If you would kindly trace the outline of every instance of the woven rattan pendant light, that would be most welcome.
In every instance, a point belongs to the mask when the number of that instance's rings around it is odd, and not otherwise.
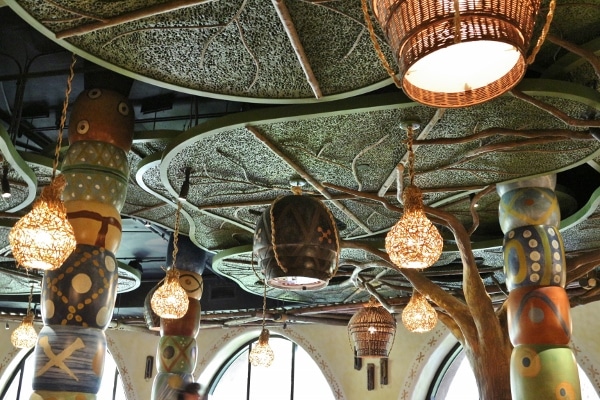
[[[24,349],[28,349],[34,347],[38,339],[38,335],[33,325],[34,315],[31,309],[33,286],[31,286],[29,297],[27,312],[22,322],[12,333],[10,339],[14,347]]]
[[[535,22],[540,6],[540,0],[517,0],[495,1],[469,0],[370,0],[373,12],[400,67],[401,86],[408,96],[420,103],[437,107],[462,107],[478,104],[499,96],[514,87],[523,77],[528,63],[526,55],[532,36]]]
[[[9,232],[9,241],[12,249],[12,253],[19,266],[29,269],[49,270],[59,268],[76,247],[76,240],[73,229],[67,218],[65,205],[62,200],[62,194],[67,181],[63,175],[56,176],[62,142],[62,137],[65,124],[71,86],[74,75],[75,56],[73,55],[62,112],[56,147],[51,181],[49,185],[44,187],[40,196],[33,206],[32,210],[18,221]]]
[[[402,320],[403,324],[410,332],[419,333],[427,332],[433,329],[437,322],[437,314],[435,310],[428,301],[425,296],[416,290],[413,290],[412,296],[408,304],[404,309],[402,313]]]
[[[274,353],[269,344],[269,340],[270,334],[269,330],[265,328],[266,324],[266,291],[267,285],[264,277],[263,280],[263,298],[261,332],[259,336],[258,342],[253,345],[248,357],[249,362],[253,366],[270,367],[274,359]]]
[[[153,294],[150,301],[151,308],[159,317],[169,319],[177,319],[183,317],[187,312],[189,305],[189,299],[185,290],[181,285],[179,281],[179,272],[176,267],[176,258],[178,250],[178,245],[177,245],[180,226],[181,202],[177,201],[177,207],[176,218],[173,239],[172,266],[167,269],[163,284]]]
[[[438,230],[425,214],[421,191],[414,183],[414,153],[412,148],[413,130],[419,124],[411,123],[406,123],[408,155],[409,185],[404,189],[402,198],[404,207],[403,215],[387,234],[385,241],[385,247],[391,261],[400,268],[411,268],[422,269],[432,266],[439,258],[443,249],[443,240]],[[401,187],[402,174],[398,171],[398,187]]]
[[[350,340],[353,345],[356,357],[388,357],[394,340],[396,329],[396,321],[393,315],[384,308],[372,297],[367,306],[359,310],[353,315],[348,324],[348,332]]]

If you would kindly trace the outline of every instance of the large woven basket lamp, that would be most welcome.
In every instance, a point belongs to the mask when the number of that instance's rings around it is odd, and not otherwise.
[[[371,0],[373,11],[398,62],[401,78],[401,85],[406,94],[417,102],[437,107],[462,107],[478,104],[494,98],[513,88],[524,76],[527,64],[526,58],[541,0],[517,0],[495,1],[467,0]]]
[[[396,330],[396,321],[393,315],[378,303],[375,299],[371,298],[367,306],[359,310],[353,315],[348,324],[348,332],[356,357],[373,357],[377,358],[388,357],[392,347]]]
[[[302,195],[300,190],[296,188],[294,194],[278,198],[263,213],[255,228],[253,251],[257,258],[258,264],[264,273],[267,284],[272,287],[291,290],[314,290],[324,288],[337,271],[338,265],[339,243],[336,223],[329,209],[319,200],[307,195]]]

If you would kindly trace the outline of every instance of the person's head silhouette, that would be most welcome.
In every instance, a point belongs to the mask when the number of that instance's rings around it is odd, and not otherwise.
[[[200,388],[200,384],[196,383],[197,382],[193,382],[185,385],[180,391],[178,395],[178,400],[197,400],[201,399],[201,397],[199,393]]]

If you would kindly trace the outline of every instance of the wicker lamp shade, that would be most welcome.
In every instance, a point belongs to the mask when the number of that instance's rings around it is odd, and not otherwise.
[[[150,301],[152,310],[161,318],[176,319],[183,317],[186,313],[189,305],[188,295],[179,282],[179,273],[174,267],[167,270],[163,285],[156,290],[152,296]]]
[[[391,261],[400,268],[414,268],[419,269],[426,268],[434,264],[440,258],[443,248],[443,240],[438,230],[427,217],[424,212],[420,188],[410,185],[405,188],[403,193],[404,205],[404,212],[401,218],[386,235],[385,247]]]
[[[33,325],[33,314],[29,314],[24,317],[22,322],[12,333],[10,339],[14,347],[24,349],[28,349],[34,347],[38,339],[38,335]]]
[[[524,75],[526,68],[525,54],[529,46],[541,0],[517,0],[495,1],[467,0],[372,0],[372,9],[399,64],[403,90],[410,97],[420,103],[437,107],[464,107],[484,102],[505,93],[517,84]]]
[[[264,272],[266,281],[269,286],[291,290],[315,290],[325,287],[337,271],[338,263],[339,243],[335,221],[328,208],[318,200],[306,195],[288,195],[276,199],[271,206],[264,211],[255,228],[253,250],[259,265]]]
[[[271,348],[268,342],[270,334],[268,329],[263,328],[259,337],[258,342],[252,348],[249,354],[249,361],[252,366],[269,367],[274,360],[274,353]]]
[[[437,314],[435,310],[428,301],[425,296],[414,289],[411,299],[405,308],[402,313],[402,321],[404,326],[410,331],[416,333],[428,332],[434,328],[437,322]]]
[[[357,357],[388,357],[394,340],[396,329],[396,321],[393,315],[372,299],[366,307],[356,312],[350,320],[348,326],[348,332]]]
[[[43,189],[39,199],[34,204],[33,209],[16,223],[9,233],[9,240],[13,255],[18,264],[28,269],[49,270],[59,268],[76,247],[76,241],[73,229],[67,218],[65,207],[61,197],[66,181],[63,175],[59,175],[47,186]]]

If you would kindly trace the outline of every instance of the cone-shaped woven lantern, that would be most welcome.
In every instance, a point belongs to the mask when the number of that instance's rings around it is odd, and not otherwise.
[[[180,224],[181,202],[177,201],[177,208],[174,235],[173,233],[173,242],[172,265],[166,272],[166,276],[163,283],[152,295],[150,302],[151,308],[159,317],[169,319],[175,319],[182,318],[187,312],[189,305],[189,301],[188,294],[179,282],[179,272],[176,267],[176,258],[178,250],[178,244],[177,246]]]
[[[388,357],[394,340],[396,329],[396,321],[393,315],[380,305],[372,298],[368,305],[364,308],[356,312],[350,320],[348,326],[348,332],[357,357]]]
[[[413,294],[408,304],[404,309],[402,313],[402,321],[404,325],[409,331],[417,333],[427,332],[433,329],[437,322],[437,314],[435,310],[428,301],[424,295],[413,289]]]
[[[306,195],[290,195],[276,199],[270,207],[264,212],[255,229],[253,250],[258,260],[258,264],[264,272],[268,285],[274,287],[293,290],[313,290],[325,287],[337,271],[338,261],[339,245],[335,221],[328,208],[323,205],[320,201]]]
[[[417,102],[437,107],[462,107],[481,103],[503,94],[515,86],[523,78],[526,68],[526,53],[530,45],[536,17],[540,7],[540,0],[477,1],[473,0],[371,0],[373,11],[400,66],[401,85],[406,94]]]

